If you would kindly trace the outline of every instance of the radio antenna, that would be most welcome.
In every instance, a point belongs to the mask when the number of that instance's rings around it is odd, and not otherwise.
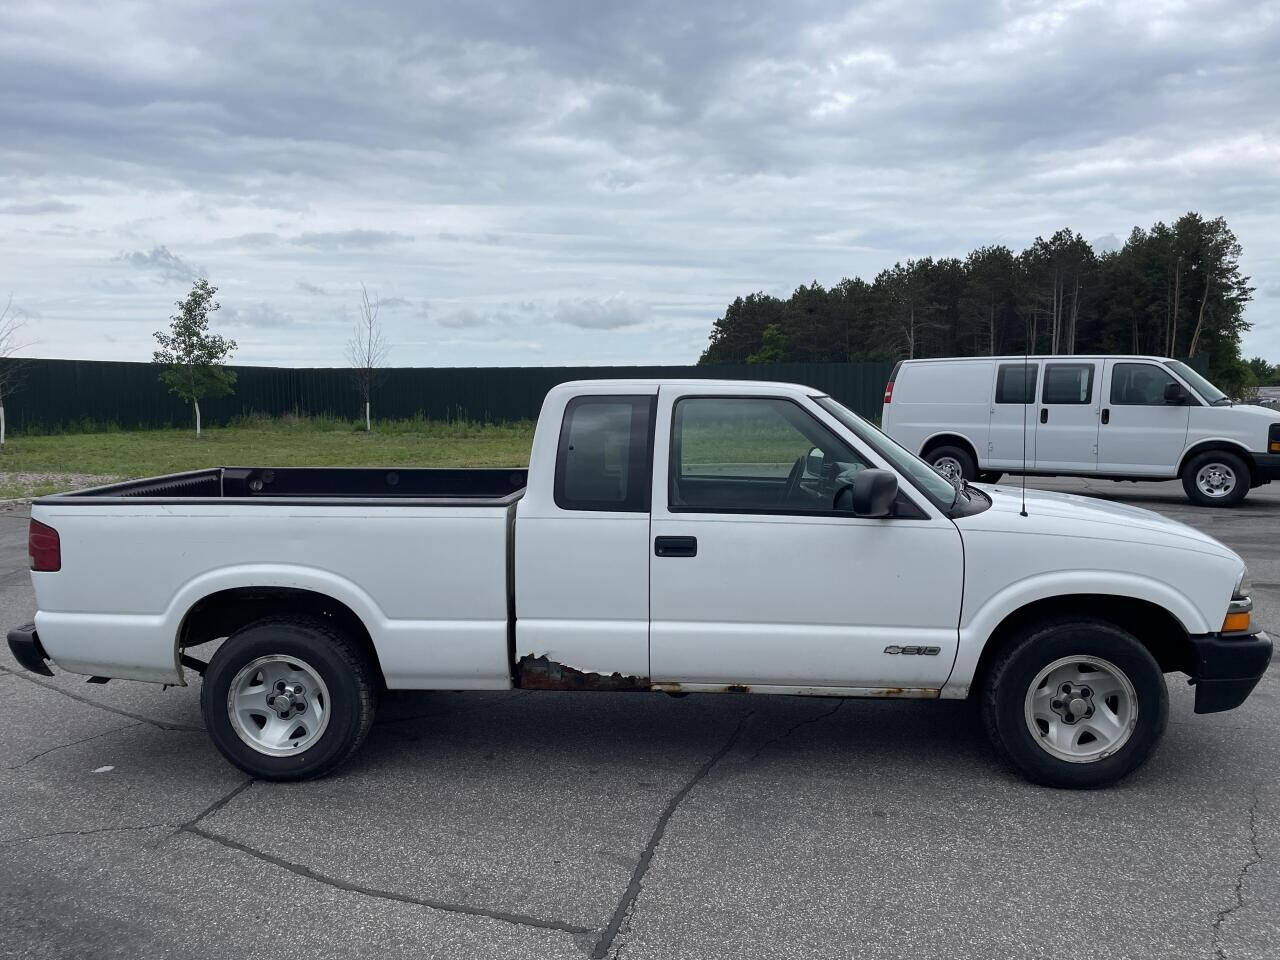
[[[1028,400],[1027,393],[1031,328],[1027,323],[1024,341],[1024,360],[1022,389],[1023,399],[1022,448],[1021,503],[1020,517],[1027,517],[1026,502],[1026,452],[1027,412]],[[1034,399],[1034,387],[1031,394]]]

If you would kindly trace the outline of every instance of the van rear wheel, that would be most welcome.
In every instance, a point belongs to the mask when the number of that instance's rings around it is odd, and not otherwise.
[[[925,459],[937,471],[949,480],[964,479],[972,482],[978,479],[977,466],[972,455],[966,450],[957,446],[945,445],[934,448]]]

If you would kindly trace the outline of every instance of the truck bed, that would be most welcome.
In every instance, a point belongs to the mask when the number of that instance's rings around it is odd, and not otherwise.
[[[507,506],[520,498],[527,482],[526,468],[478,469],[258,467],[214,467],[201,470],[126,481],[42,498],[36,502],[42,504],[72,505],[76,503],[221,501],[230,503],[300,501],[337,503],[373,499],[461,506]]]

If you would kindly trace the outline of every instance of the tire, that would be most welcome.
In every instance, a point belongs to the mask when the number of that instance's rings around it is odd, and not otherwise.
[[[1034,625],[998,655],[989,672],[981,696],[982,718],[992,743],[1003,759],[1030,781],[1047,786],[1075,789],[1092,789],[1112,784],[1140,766],[1152,752],[1168,723],[1168,693],[1163,674],[1149,651],[1133,635],[1105,621],[1074,617]],[[1050,716],[1057,722],[1051,727],[1043,717]],[[1071,693],[1063,692],[1063,682],[1071,685]]]
[[[930,465],[941,474],[950,478],[957,469],[963,479],[973,482],[978,478],[977,466],[973,457],[968,451],[958,446],[950,445],[935,447],[925,458]]]
[[[1004,475],[1002,472],[994,471],[980,471],[977,480],[982,483],[991,484],[995,484],[999,482]]]
[[[1240,503],[1245,497],[1250,487],[1250,472],[1248,466],[1240,456],[1224,450],[1210,450],[1191,458],[1184,467],[1181,477],[1186,496],[1195,504],[1210,507],[1229,507]]]
[[[321,618],[297,616],[261,619],[239,630],[226,641],[211,660],[202,680],[201,709],[210,736],[222,755],[254,778],[276,781],[302,780],[323,776],[348,759],[363,742],[373,722],[378,687],[375,670],[358,645]],[[238,710],[231,709],[234,690],[242,694]]]

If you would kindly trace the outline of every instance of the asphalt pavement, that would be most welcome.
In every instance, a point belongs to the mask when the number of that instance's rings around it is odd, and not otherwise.
[[[102,687],[61,671],[51,680],[21,672],[4,648],[0,653],[0,957],[240,958],[411,957],[837,958],[860,957],[1275,957],[1280,954],[1280,671],[1275,665],[1248,701],[1234,712],[1195,717],[1184,677],[1170,675],[1171,720],[1164,742],[1146,766],[1114,789],[1081,793],[1033,787],[998,764],[967,702],[869,701],[718,695],[667,696],[548,693],[399,693],[384,700],[374,732],[355,760],[322,781],[288,785],[251,782],[219,756],[202,730],[197,690],[115,681]],[[1260,614],[1269,632],[1280,633],[1280,484],[1254,491],[1237,510],[1206,510],[1188,505],[1177,485],[1063,481],[1034,485],[1122,499],[1203,528],[1241,553],[1250,565]],[[25,563],[26,510],[0,510],[0,625],[30,620],[34,604]]]

